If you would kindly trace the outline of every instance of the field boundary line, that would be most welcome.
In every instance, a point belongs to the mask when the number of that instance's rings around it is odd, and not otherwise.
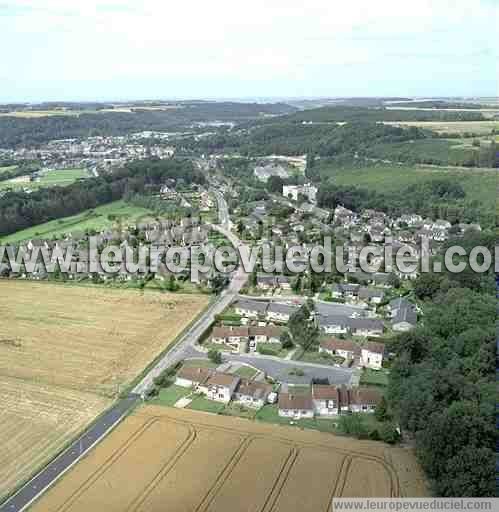
[[[290,450],[287,458],[284,462],[278,475],[261,509],[261,512],[267,511],[271,512],[274,510],[282,490],[297,459],[300,453],[300,448],[296,446]]]
[[[149,483],[147,483],[143,490],[134,498],[126,510],[129,511],[136,510],[145,500],[152,490],[154,490],[159,483],[175,466],[178,462],[189,449],[197,438],[198,433],[194,425],[190,425],[189,434],[171,456],[160,469]]]
[[[211,488],[209,489],[196,508],[195,512],[205,511],[211,504],[214,500],[225,483],[228,479],[239,462],[255,438],[251,435],[249,435],[243,439],[238,448],[232,455],[224,468],[219,474]]]

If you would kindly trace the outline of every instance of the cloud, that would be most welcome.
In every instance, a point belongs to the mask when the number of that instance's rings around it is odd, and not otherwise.
[[[482,89],[496,63],[493,36],[498,13],[498,4],[490,1],[419,0],[411,2],[350,0],[346,3],[317,0],[272,0],[200,2],[196,0],[177,2],[106,0],[45,0],[38,2],[27,0],[6,0],[0,6],[0,33],[9,43],[0,77],[9,70],[10,82],[23,81],[23,86],[0,92],[10,97],[27,88],[36,95],[36,85],[67,84],[77,95],[84,92],[97,97],[102,83],[115,84],[116,90],[122,90],[132,83],[135,96],[141,97],[140,87],[151,91],[157,81],[158,95],[168,83],[168,90],[178,86],[177,94],[186,88],[186,82],[196,81],[198,96],[203,96],[203,83],[218,83],[224,95],[240,96],[245,82],[267,87],[274,94],[281,89],[284,96],[297,89],[316,94],[318,90],[333,95],[350,90],[366,95],[382,94],[396,85],[403,91],[425,80],[425,75],[438,68],[441,79],[451,93],[469,88],[466,72],[481,66],[483,77],[474,77]],[[377,89],[357,83],[368,72]],[[86,89],[78,93],[78,81],[85,81]],[[424,95],[431,88],[425,85]]]

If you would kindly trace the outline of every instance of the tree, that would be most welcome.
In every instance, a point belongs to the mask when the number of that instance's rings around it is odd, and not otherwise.
[[[417,298],[421,300],[433,298],[440,289],[442,283],[443,277],[441,274],[431,273],[422,273],[416,280],[414,286],[414,292]]]
[[[394,444],[398,442],[400,438],[400,435],[396,429],[391,423],[385,423],[381,425],[379,431],[379,435],[380,439],[386,443],[390,444]]]
[[[279,176],[270,176],[268,180],[267,181],[267,190],[272,193],[276,193],[281,194],[283,189],[284,182],[283,179]]]
[[[284,349],[289,349],[293,347],[294,345],[290,335],[288,331],[286,331],[282,334],[281,339],[281,344]]]
[[[376,406],[375,411],[375,416],[378,421],[383,422],[384,422],[390,419],[390,416],[388,412],[388,405],[386,400],[384,396],[381,397],[380,403]]]
[[[395,289],[399,289],[401,285],[401,282],[399,278],[396,274],[392,273],[388,276],[387,283],[387,284],[395,288]]]
[[[220,351],[216,349],[210,349],[208,352],[208,358],[214,363],[218,365],[222,364],[222,356]]]

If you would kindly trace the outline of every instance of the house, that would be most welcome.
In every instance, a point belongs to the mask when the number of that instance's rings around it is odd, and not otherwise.
[[[314,406],[311,394],[303,394],[281,393],[280,392],[278,402],[278,415],[282,417],[286,417],[294,419],[307,418],[313,418],[314,414]]]
[[[291,282],[289,277],[281,275],[267,274],[257,274],[257,287],[261,289],[271,289],[279,287],[283,289],[291,289]]]
[[[351,340],[343,340],[335,338],[330,338],[332,339],[325,340],[321,342],[319,348],[319,352],[327,353],[327,354],[340,356],[347,360],[352,359],[356,356],[360,356],[360,346],[355,342]]]
[[[393,330],[400,332],[404,332],[413,328],[417,323],[417,315],[416,306],[405,299],[400,297],[401,298],[394,299],[390,302],[388,308]]]
[[[263,382],[251,381],[246,379],[242,379],[239,384],[234,396],[234,400],[249,407],[256,408],[260,408],[267,403],[270,393],[272,393],[272,386]]]
[[[382,398],[382,394],[377,388],[367,388],[362,387],[349,390],[349,410],[352,412],[374,412],[376,407],[380,402]]]
[[[283,197],[298,201],[300,195],[305,196],[311,202],[315,202],[318,189],[314,186],[309,183],[304,185],[284,185],[282,193]]]
[[[258,343],[279,343],[283,332],[283,328],[276,326],[265,326],[261,327],[255,326],[251,326],[249,329],[249,348],[251,352],[257,349]]]
[[[263,301],[249,300],[242,299],[237,301],[234,305],[235,311],[238,315],[248,318],[258,318],[259,315],[265,315],[268,307],[268,303]]]
[[[249,342],[249,347],[252,351],[256,350],[258,343],[279,343],[283,330],[282,328],[275,326],[265,326],[261,327],[257,326],[223,327],[214,327],[212,332],[211,339],[212,343],[229,345],[234,350],[239,351],[241,343],[245,342]]]
[[[385,350],[385,346],[383,343],[371,342],[367,342],[361,349],[361,354],[360,361],[361,365],[368,368],[377,370],[382,368],[383,357]]]
[[[233,350],[239,351],[241,342],[247,342],[249,338],[249,327],[214,327],[211,339],[212,343],[229,345]]]
[[[347,334],[349,330],[349,326],[348,317],[340,315],[317,315],[317,323],[320,330],[327,334]]]
[[[371,289],[364,287],[359,289],[358,298],[363,301],[368,303],[378,305],[383,301],[385,295],[384,291]]]
[[[241,380],[238,376],[231,374],[219,372],[213,372],[204,385],[206,388],[206,395],[209,399],[220,402],[227,403],[230,401],[235,391]]]
[[[373,337],[377,337],[382,335],[384,330],[383,322],[377,319],[367,318],[354,318],[349,320],[349,327],[351,331],[353,336]]]
[[[333,285],[332,290],[332,296],[336,298],[354,299],[358,297],[358,295],[360,288],[360,284],[351,284],[345,283],[347,284],[341,284]]]
[[[403,298],[398,298],[393,300],[389,304],[389,314],[391,318],[392,326],[393,330],[400,332],[404,332],[413,328],[417,322],[417,313],[415,305]]]
[[[199,386],[203,386],[211,375],[213,371],[209,369],[200,367],[182,367],[179,371],[176,376],[175,384],[182,387],[192,387],[196,388]]]
[[[320,416],[329,416],[338,414],[340,407],[340,391],[338,387],[327,385],[313,385],[312,390],[312,399],[315,413]]]
[[[284,304],[271,302],[268,306],[267,311],[266,317],[268,321],[272,321],[280,323],[287,323],[294,312],[296,312],[298,308],[296,306],[292,306]]]
[[[422,224],[423,220],[421,216],[416,214],[405,214],[400,216],[400,217],[396,219],[395,223],[402,226],[406,225],[409,227],[414,227],[419,226]]]

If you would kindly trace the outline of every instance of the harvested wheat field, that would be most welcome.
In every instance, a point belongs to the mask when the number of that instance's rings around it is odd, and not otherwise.
[[[204,295],[186,295],[150,293],[141,293],[137,291],[12,281],[0,283],[0,308],[3,318],[9,319],[0,323],[0,375],[26,379],[114,397],[119,387],[127,384],[147,366],[189,323],[206,305],[209,299]]]
[[[175,338],[204,307],[208,300],[205,296],[150,293],[122,290],[115,290],[12,281],[0,283],[0,307],[2,311],[0,326],[0,489],[1,498],[50,459],[73,437],[111,404],[119,389],[128,384]]]
[[[421,496],[427,493],[421,473],[411,453],[401,448],[393,448],[381,443],[354,440],[333,435],[196,412],[151,406],[144,406],[118,426],[103,442],[70,471],[33,506],[34,512],[85,512],[92,510],[150,512],[257,512],[328,511],[332,496]]]

